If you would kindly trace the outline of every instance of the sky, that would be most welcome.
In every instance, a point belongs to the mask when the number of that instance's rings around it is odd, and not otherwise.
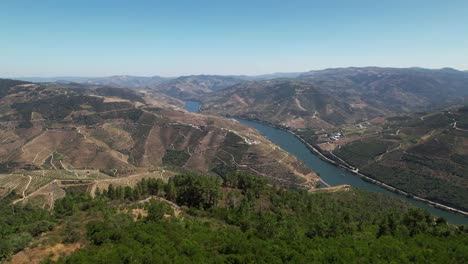
[[[366,0],[326,0],[322,1],[306,0],[186,0],[151,1],[139,0],[114,0],[110,1],[88,0],[69,1],[65,0],[0,0],[0,77],[23,77],[136,75],[143,76],[172,76],[196,74],[239,74],[252,75],[279,72],[300,72],[324,68],[358,66],[418,67],[434,68],[451,67],[462,70],[468,70],[468,1],[398,0],[384,1]]]

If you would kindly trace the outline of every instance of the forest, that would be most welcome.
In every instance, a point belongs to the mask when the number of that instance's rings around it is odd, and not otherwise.
[[[60,239],[62,243],[80,243],[83,247],[70,255],[59,258],[57,263],[282,263],[287,262],[308,263],[465,263],[468,259],[468,229],[464,226],[449,225],[443,218],[435,218],[428,213],[397,200],[377,194],[355,190],[331,193],[311,193],[301,190],[291,190],[269,184],[263,179],[243,173],[231,172],[222,177],[186,173],[175,176],[166,183],[159,179],[144,179],[134,187],[111,186],[106,190],[98,191],[94,198],[83,192],[72,192],[57,202],[52,212],[26,206],[2,205],[0,220],[0,258],[7,259],[43,234],[47,235],[53,229],[62,229]],[[49,258],[44,263],[55,262]],[[131,214],[138,208],[138,215]],[[182,212],[174,212],[175,206]]]

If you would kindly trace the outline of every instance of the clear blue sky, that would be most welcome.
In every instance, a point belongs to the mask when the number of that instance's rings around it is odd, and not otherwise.
[[[468,1],[416,0],[361,1],[357,0],[298,1],[292,0],[236,0],[144,1],[54,0],[1,0],[0,5],[0,76],[97,76],[121,74],[170,76],[192,74],[258,74],[276,72],[302,71],[332,67],[363,66],[391,66],[402,67],[417,66],[433,68],[450,67],[468,70]]]

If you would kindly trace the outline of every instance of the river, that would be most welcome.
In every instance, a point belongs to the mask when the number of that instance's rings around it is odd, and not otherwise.
[[[436,216],[443,216],[449,223],[456,224],[463,224],[468,225],[468,217],[455,213],[433,207],[427,204],[390,191],[377,185],[365,181],[358,176],[323,160],[314,153],[302,142],[289,132],[257,122],[241,119],[236,119],[240,122],[254,128],[274,143],[295,156],[305,164],[312,170],[320,175],[325,182],[332,186],[344,184],[348,184],[355,188],[383,194],[403,200],[413,205],[426,210]],[[200,106],[199,102],[193,101],[186,101],[185,109],[191,112],[198,112]]]

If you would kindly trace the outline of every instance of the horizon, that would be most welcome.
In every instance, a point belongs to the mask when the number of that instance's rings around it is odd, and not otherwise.
[[[51,0],[46,2],[30,1],[0,2],[0,29],[7,41],[0,42],[0,59],[4,62],[0,67],[0,76],[7,78],[34,76],[38,78],[69,77],[135,76],[181,76],[207,74],[214,75],[245,75],[250,76],[276,73],[303,72],[328,68],[361,67],[369,66],[407,68],[415,66],[434,69],[449,67],[464,71],[468,70],[468,33],[466,27],[468,23],[468,1],[451,1],[450,5],[436,1],[393,1],[389,3],[377,3],[367,0],[349,2],[336,0],[324,2],[298,0],[289,2],[264,0],[227,2],[211,1],[142,1],[136,2],[120,1],[90,1],[70,2]]]
[[[119,74],[107,75],[85,76],[76,75],[64,76],[57,75],[43,76],[13,76],[9,77],[5,76],[0,76],[0,78],[6,79],[8,78],[12,79],[27,78],[49,79],[66,78],[100,78],[123,77],[132,77],[149,78],[153,77],[168,78],[174,78],[192,76],[219,76],[234,77],[238,76],[253,77],[266,75],[285,74],[298,74],[305,73],[313,71],[321,71],[335,69],[363,68],[380,68],[403,69],[417,69],[436,70],[451,69],[462,72],[468,72],[468,70],[454,68],[454,67],[429,68],[417,66],[407,67],[398,67],[376,66],[364,66],[360,67],[354,66],[349,66],[345,67],[333,67],[327,68],[306,70],[304,71],[292,72],[280,71],[263,73],[251,75],[245,74],[217,74],[207,73],[193,74],[181,75],[165,76],[157,74],[149,75],[139,75]]]

